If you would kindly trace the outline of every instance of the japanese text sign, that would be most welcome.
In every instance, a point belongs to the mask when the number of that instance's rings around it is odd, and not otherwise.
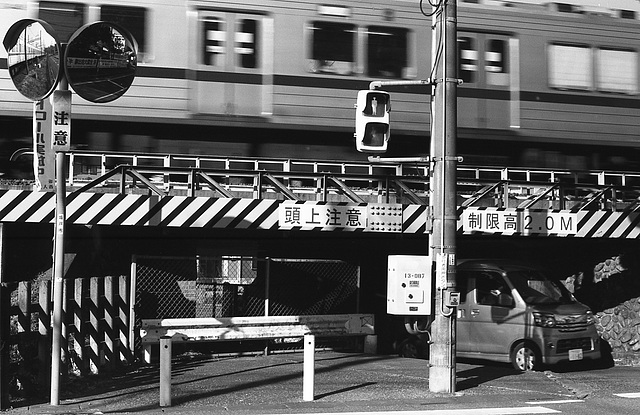
[[[462,222],[463,232],[478,232],[512,234],[543,234],[576,235],[578,231],[578,213],[566,211],[526,210],[487,208],[489,209],[472,209],[466,208],[462,215]]]
[[[51,97],[53,109],[52,120],[52,147],[55,152],[65,152],[70,150],[71,122],[71,91],[67,90],[55,90]]]
[[[280,206],[279,215],[279,227],[282,229],[318,229],[325,230],[340,229],[363,230],[367,227],[367,206],[355,205],[350,205],[342,203],[323,203],[309,202],[299,203],[286,201]]]

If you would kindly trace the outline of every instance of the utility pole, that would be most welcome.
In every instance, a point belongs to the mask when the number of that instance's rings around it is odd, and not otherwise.
[[[435,86],[432,109],[431,154],[431,185],[430,206],[433,219],[432,233],[429,240],[431,257],[435,263],[435,296],[434,319],[431,325],[432,343],[430,349],[429,389],[433,392],[454,393],[456,388],[456,364],[455,360],[456,340],[456,307],[447,307],[450,293],[455,292],[456,282],[456,235],[457,221],[456,180],[457,159],[456,152],[457,111],[457,0],[441,0],[434,8],[434,35],[432,45],[433,73],[432,80]]]

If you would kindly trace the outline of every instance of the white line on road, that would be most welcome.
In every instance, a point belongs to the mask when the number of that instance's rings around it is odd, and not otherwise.
[[[569,403],[575,403],[584,402],[584,400],[580,399],[566,399],[564,400],[557,400],[537,401],[532,401],[526,402],[527,404],[536,405],[560,404]]]
[[[351,412],[329,413],[323,413],[323,415],[373,415],[377,414],[394,415],[518,415],[541,414],[545,414],[562,413],[559,411],[539,406],[534,406],[530,407],[519,407],[497,408],[483,408],[461,409],[424,410],[412,411],[395,411],[373,412]]]
[[[634,393],[625,393],[613,394],[616,396],[626,398],[640,398],[640,392],[636,392]]]

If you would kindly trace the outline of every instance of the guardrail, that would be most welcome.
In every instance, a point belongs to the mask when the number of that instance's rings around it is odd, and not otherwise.
[[[143,319],[140,335],[144,351],[144,359],[146,363],[151,363],[151,347],[155,344],[160,345],[160,406],[171,406],[171,357],[172,343],[181,342],[256,340],[299,337],[304,338],[303,387],[303,400],[308,401],[314,400],[314,379],[315,337],[354,336],[366,336],[364,352],[375,353],[376,345],[374,326],[374,316],[370,314],[343,314],[337,315],[266,316],[262,317],[202,318]]]
[[[151,363],[151,347],[159,343],[162,338],[168,337],[175,343],[251,340],[259,340],[300,337],[310,334],[321,337],[354,336],[363,336],[374,335],[374,316],[370,314],[341,314],[335,315],[264,316],[254,317],[196,318],[143,319],[140,334],[141,341],[144,351],[144,359],[145,363]]]

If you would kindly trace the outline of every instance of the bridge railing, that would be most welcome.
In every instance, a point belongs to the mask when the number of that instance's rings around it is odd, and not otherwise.
[[[74,151],[68,153],[68,184],[71,191],[79,189],[106,192],[152,192],[161,195],[210,195],[213,190],[223,197],[278,198],[304,200],[347,200],[355,202],[428,204],[430,163],[396,163],[337,161],[306,159],[264,158],[215,156],[179,154]],[[556,169],[480,166],[474,166],[458,163],[458,199],[460,206],[484,206],[573,209],[634,209],[640,199],[640,172],[604,171],[580,171]]]

